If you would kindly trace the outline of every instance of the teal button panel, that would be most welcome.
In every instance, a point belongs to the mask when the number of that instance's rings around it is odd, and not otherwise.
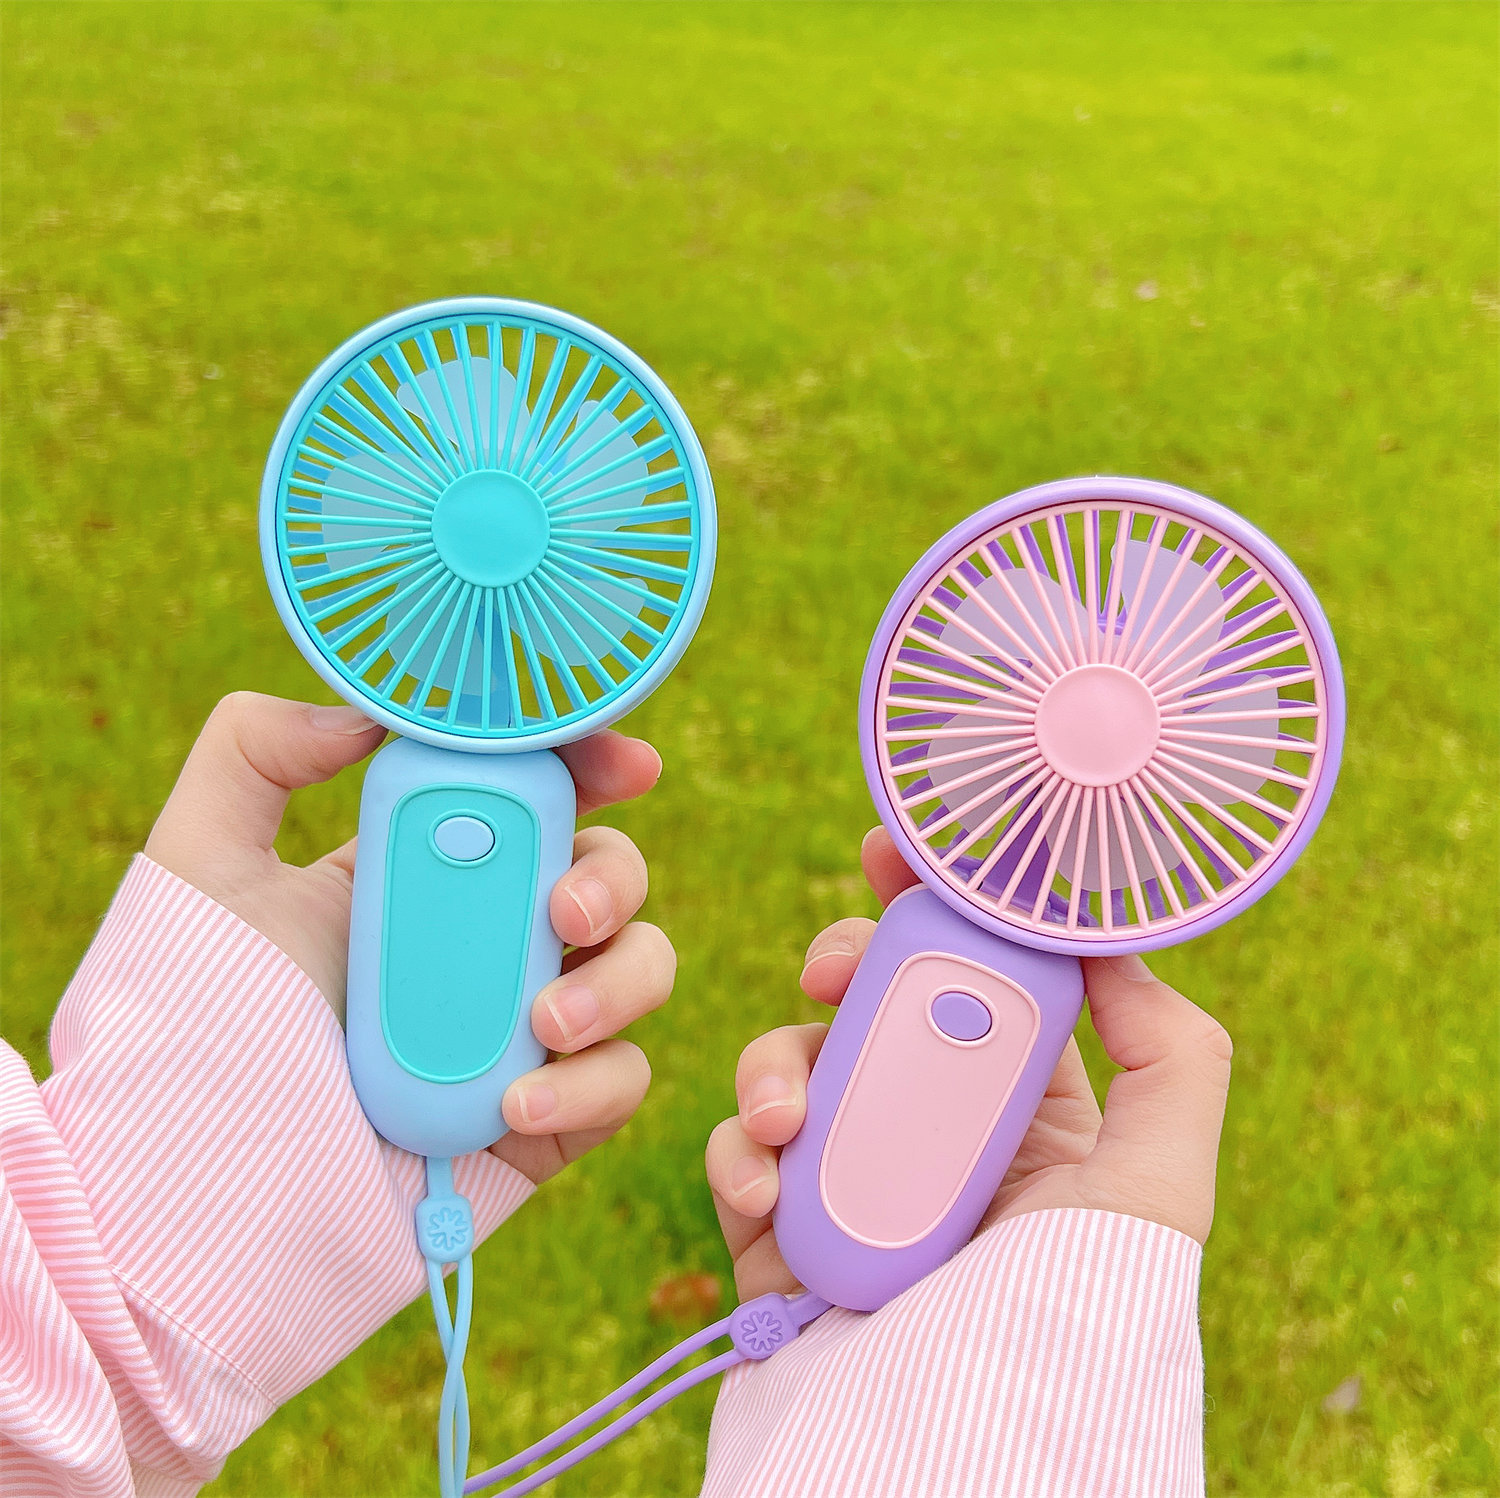
[[[389,831],[380,1000],[381,1023],[390,1052],[405,1070],[429,1082],[457,1083],[482,1075],[498,1061],[513,1035],[519,1017],[538,882],[539,826],[530,805],[517,797],[477,784],[427,786],[407,793],[394,807]],[[465,832],[463,854],[483,847],[485,826],[493,833],[493,845],[478,857],[454,858],[454,830]]]

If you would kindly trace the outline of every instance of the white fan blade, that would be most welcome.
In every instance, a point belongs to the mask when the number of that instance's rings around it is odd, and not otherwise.
[[[960,623],[946,622],[937,637],[950,647],[981,659],[1012,658],[1027,664],[1059,657],[1066,662],[1076,655],[1074,625],[1086,641],[1095,626],[1086,620],[1084,607],[1053,579],[1020,568],[1006,571],[1004,584],[995,577],[983,578],[953,612]],[[1009,630],[996,623],[993,613]]]
[[[337,454],[348,466],[328,469],[317,482],[324,486],[342,491],[339,495],[319,494],[322,511],[343,521],[369,519],[370,525],[346,524],[319,527],[316,538],[342,548],[327,555],[327,570],[345,572],[358,567],[374,567],[384,560],[406,560],[411,537],[393,531],[388,503],[395,497],[389,486],[393,476],[392,468],[346,443]],[[339,591],[352,592],[370,584],[370,574],[354,573],[345,579]],[[307,451],[300,462],[304,472],[317,466],[317,452]],[[310,531],[297,534],[297,544],[312,544],[315,534]],[[413,473],[413,466],[394,458],[399,468]],[[318,603],[331,603],[335,595],[329,594]],[[372,504],[348,496],[368,496]],[[334,445],[326,435],[319,438],[330,446]],[[367,541],[367,546],[350,544]]]
[[[462,683],[456,681],[460,659],[464,653],[466,626],[474,602],[472,595],[457,598],[459,617],[434,679],[434,686],[423,711],[436,720],[448,713],[450,691],[471,699],[478,699],[486,687],[483,642],[486,609],[495,607],[482,596],[478,608],[473,610],[473,624]],[[504,727],[511,723],[509,679],[520,647],[512,648],[504,633],[499,611],[495,609],[491,630],[492,658],[489,673],[491,727]],[[452,617],[452,603],[409,667],[409,673],[424,681]],[[415,635],[410,629],[405,632],[407,649]]]
[[[538,480],[545,484],[552,469],[563,469],[581,453],[599,449],[564,477],[560,486],[568,492],[561,502],[568,520],[587,518],[591,511],[639,508],[646,502],[645,484],[649,477],[648,462],[639,456],[638,444],[611,412],[600,410],[598,402],[584,402],[572,425],[577,437],[564,440],[561,450],[544,468]],[[617,494],[608,500],[588,497],[632,483],[644,486],[637,492]],[[612,529],[631,521],[629,517],[592,523],[592,529]]]
[[[495,370],[487,356],[474,356],[469,359],[474,391],[474,408],[472,412],[462,362],[455,360],[441,364],[441,373],[427,369],[416,375],[415,383],[420,389],[420,397],[410,382],[402,382],[395,391],[400,405],[416,420],[426,426],[429,418],[421,400],[424,396],[443,437],[457,451],[459,431],[472,454],[488,454],[490,443],[492,387],[492,370],[498,385],[498,439],[503,443],[512,404],[516,399],[516,379],[502,364]],[[513,445],[518,444],[529,420],[528,408],[522,401],[517,412]],[[459,419],[457,430],[447,405],[450,399]]]
[[[1035,767],[1034,759],[976,775],[983,767],[1013,759],[1017,750],[1003,741],[997,744],[992,735],[980,733],[972,737],[932,740],[928,752],[934,758],[977,751],[972,757],[935,767],[926,772],[932,783],[934,796],[940,796],[951,811],[979,798],[978,802],[963,814],[963,826],[966,831],[978,826],[1001,805],[1009,791]],[[919,770],[922,762],[916,760],[901,767],[903,773]],[[941,703],[935,703],[933,711],[941,711]]]
[[[1121,566],[1119,595],[1126,618],[1127,653],[1143,665],[1165,659],[1184,646],[1175,660],[1187,660],[1219,637],[1227,610],[1222,592],[1213,581],[1203,586],[1208,569],[1191,561],[1178,572],[1181,559],[1177,553],[1144,540],[1127,540],[1121,565],[1118,547],[1112,551],[1112,566]],[[1145,565],[1155,552],[1148,576]],[[1145,574],[1145,588],[1139,586]]]
[[[1193,758],[1193,751],[1208,752],[1236,762],[1235,767],[1209,762],[1201,768],[1240,792],[1257,794],[1266,782],[1266,772],[1274,767],[1279,746],[1280,724],[1279,692],[1274,678],[1261,676],[1266,685],[1236,697],[1232,703],[1236,710],[1265,714],[1226,725],[1210,723],[1204,729],[1231,733],[1235,736],[1257,739],[1252,745],[1189,740],[1186,745],[1169,743],[1164,745],[1178,758],[1191,764],[1202,763]],[[1178,771],[1180,778],[1194,789],[1191,799],[1205,806],[1229,806],[1240,797],[1185,771]],[[1191,731],[1192,715],[1190,710],[1174,728]],[[1226,681],[1221,678],[1213,687],[1223,689]],[[1190,709],[1192,700],[1189,696],[1182,705]],[[1246,681],[1258,679],[1253,673]]]
[[[558,488],[568,491],[556,502],[555,523],[608,533],[637,522],[636,517],[613,513],[644,508],[647,497],[644,486],[649,477],[648,461],[639,457],[637,443],[610,412],[600,410],[598,402],[584,402],[573,423],[576,441],[563,440],[558,457],[547,464],[538,480],[545,485],[547,469],[564,469],[576,454],[574,447],[586,452],[598,446],[598,451],[564,478]],[[577,606],[562,609],[569,624],[596,657],[603,658],[628,632],[645,605],[636,595],[599,577],[592,575],[574,579],[625,612],[625,618],[575,589],[573,596]],[[567,634],[549,619],[563,659],[570,665],[584,665],[588,659]],[[642,489],[602,499],[597,495],[637,481]],[[614,518],[594,518],[601,512]]]
[[[1128,847],[1138,878],[1142,883],[1157,877],[1150,851],[1125,802],[1121,805],[1128,836],[1123,846],[1112,808],[1106,799],[1106,840],[1110,889],[1123,891],[1131,887],[1124,849]],[[1085,890],[1100,891],[1104,889],[1096,802],[1089,818],[1080,883]],[[1081,828],[1081,813],[1076,815],[1067,835],[1057,867],[1058,873],[1069,881],[1073,879]],[[1147,825],[1151,841],[1163,868],[1170,872],[1181,860],[1165,835],[1148,818]]]

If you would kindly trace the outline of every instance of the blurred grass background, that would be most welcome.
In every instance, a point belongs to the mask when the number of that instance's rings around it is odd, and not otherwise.
[[[722,565],[705,626],[682,667],[630,722],[663,750],[660,791],[615,816],[653,861],[652,915],[681,945],[677,999],[640,1029],[658,1081],[630,1131],[540,1194],[480,1255],[478,1333],[469,1362],[478,1458],[496,1461],[616,1383],[682,1329],[647,1312],[664,1280],[727,1267],[700,1170],[703,1140],[730,1107],[733,1059],[754,1033],[810,1013],[794,982],[805,942],[827,920],[869,907],[856,852],[870,815],[852,716],[862,655],[885,598],[926,544],[980,503],[1044,478],[1099,471],[1147,474],[1204,490],[1264,526],[1306,570],[1343,647],[1352,708],[1344,779],[1320,838],[1274,898],[1158,965],[1223,1019],[1238,1042],[1217,1224],[1204,1269],[1210,1487],[1250,1495],[1496,1492],[1495,497],[1495,8],[1488,5],[4,5],[4,22],[4,1021],[41,1076],[49,1014],[211,703],[231,687],[322,697],[269,605],[254,542],[258,473],[278,418],[306,374],[349,332],[395,307],[460,291],[520,295],[577,311],[637,348],[676,391],[707,443],[722,506]],[[213,1490],[228,1495],[429,1493],[440,1359],[425,1307],[417,1305],[253,1437]],[[712,1396],[688,1398],[557,1486],[561,1494],[693,1493]],[[357,775],[295,802],[284,850],[310,857],[353,829]],[[1354,1408],[1325,1408],[1330,1390],[1358,1378]]]

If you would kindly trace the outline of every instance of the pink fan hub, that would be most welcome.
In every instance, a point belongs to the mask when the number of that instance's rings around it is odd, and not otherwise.
[[[1080,785],[1095,787],[1121,784],[1137,774],[1151,760],[1159,740],[1162,718],[1151,690],[1130,671],[1108,664],[1089,664],[1067,671],[1049,686],[1036,709],[1035,734],[1038,749],[1049,766],[1064,779]]]

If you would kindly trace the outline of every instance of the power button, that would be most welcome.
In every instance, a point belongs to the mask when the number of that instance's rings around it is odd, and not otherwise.
[[[979,999],[968,993],[950,990],[939,993],[931,1000],[930,1015],[934,1025],[945,1037],[960,1042],[975,1042],[985,1037],[990,1031],[993,1021],[989,1008]]]
[[[489,823],[473,816],[460,814],[446,817],[435,824],[431,835],[434,846],[441,855],[456,863],[474,863],[486,858],[496,847],[496,835]]]

